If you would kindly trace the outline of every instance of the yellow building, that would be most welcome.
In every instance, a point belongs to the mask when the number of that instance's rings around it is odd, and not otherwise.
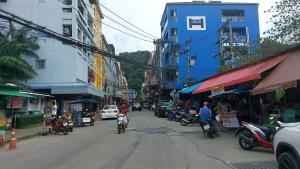
[[[102,21],[103,17],[99,4],[95,3],[93,4],[94,16],[94,41],[97,47],[101,49],[102,49],[102,42],[103,44],[102,37]],[[98,89],[103,89],[104,87],[104,59],[102,55],[97,53],[95,55],[94,65],[95,79],[95,87]],[[97,1],[99,0],[95,0]]]

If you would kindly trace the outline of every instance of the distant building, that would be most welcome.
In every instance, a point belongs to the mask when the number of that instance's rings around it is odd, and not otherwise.
[[[259,36],[258,4],[254,3],[229,3],[212,0],[208,2],[197,1],[191,2],[175,2],[167,3],[161,21],[162,55],[162,61],[163,67],[168,69],[163,71],[163,78],[162,80],[163,88],[168,90],[184,88],[184,86],[211,76],[217,74],[220,64],[229,64],[243,54],[248,52],[249,44],[256,41]],[[231,49],[234,51],[240,51],[240,53],[235,52],[232,56]],[[189,65],[188,58],[190,59]]]

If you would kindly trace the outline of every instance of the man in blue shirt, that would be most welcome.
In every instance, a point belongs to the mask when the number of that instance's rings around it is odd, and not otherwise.
[[[210,109],[208,107],[208,102],[204,102],[203,106],[200,110],[199,113],[200,121],[200,125],[203,131],[204,132],[205,132],[203,124],[203,122],[207,121],[209,123],[210,127],[213,127],[212,117],[212,113]]]

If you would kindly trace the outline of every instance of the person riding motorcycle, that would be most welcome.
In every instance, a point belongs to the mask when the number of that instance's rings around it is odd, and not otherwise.
[[[121,109],[118,114],[117,116],[119,117],[120,116],[124,117],[123,118],[123,122],[127,125],[125,126],[127,129],[129,120],[127,117],[128,112],[129,108],[128,104],[123,104],[121,107]]]
[[[213,126],[212,117],[212,113],[210,109],[208,107],[208,102],[204,102],[203,105],[204,106],[200,109],[199,114],[200,121],[200,125],[203,131],[204,132],[205,132],[203,124],[203,122],[207,121],[212,128]]]

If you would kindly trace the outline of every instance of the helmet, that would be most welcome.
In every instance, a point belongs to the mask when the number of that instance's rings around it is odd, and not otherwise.
[[[203,104],[204,106],[208,106],[208,102],[204,102]]]

